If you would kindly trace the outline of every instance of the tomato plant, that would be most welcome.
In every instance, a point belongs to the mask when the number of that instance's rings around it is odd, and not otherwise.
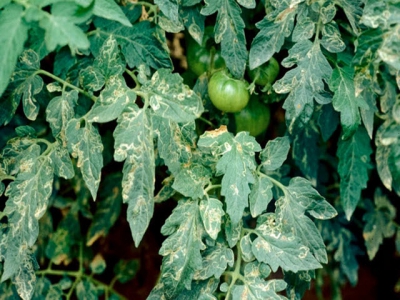
[[[151,300],[212,299],[236,300],[243,299],[399,299],[400,257],[399,197],[400,193],[400,103],[399,6],[396,0],[245,1],[241,0],[51,1],[23,1],[5,0],[0,2],[0,229],[0,299],[147,299]]]
[[[248,90],[248,83],[243,80],[233,79],[225,70],[221,70],[214,73],[210,79],[208,86],[208,93],[211,101],[214,105],[216,107],[222,111],[227,112],[238,112],[242,110],[248,103],[250,98],[250,94]]]

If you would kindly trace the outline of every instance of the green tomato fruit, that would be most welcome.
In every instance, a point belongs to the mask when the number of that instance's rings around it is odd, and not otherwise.
[[[232,78],[225,70],[221,70],[214,73],[210,79],[208,85],[208,93],[211,100],[215,107],[222,111],[232,113],[241,111],[248,104],[250,96],[248,89],[248,83],[243,80],[239,80]]]
[[[239,112],[234,114],[234,116],[236,127],[236,133],[243,131],[249,132],[251,136],[256,136],[260,135],[265,132],[268,127],[270,120],[270,111],[269,107],[262,103],[255,97],[251,97],[248,105],[244,109]]]
[[[269,85],[267,84],[272,84],[278,75],[279,73],[280,68],[279,64],[275,58],[271,57],[271,59],[267,62],[256,68],[248,71],[248,75],[253,82],[254,80],[257,85],[264,86]]]
[[[206,72],[210,69],[217,69],[225,67],[225,62],[221,55],[220,51],[216,49],[216,45],[213,39],[213,27],[208,26],[210,27],[206,27],[203,38],[202,45],[199,45],[194,39],[189,36],[187,39],[187,51],[186,55],[189,69],[199,76]],[[213,66],[210,66],[212,62]]]

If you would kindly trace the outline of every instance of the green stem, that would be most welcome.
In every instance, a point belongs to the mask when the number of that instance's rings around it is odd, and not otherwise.
[[[4,180],[13,180],[13,182],[16,178],[15,176],[7,175],[3,175],[1,176],[0,177],[1,181]]]
[[[204,190],[204,194],[207,194],[210,190],[218,188],[221,188],[221,184],[217,184],[215,185],[211,185],[207,186]]]
[[[262,165],[261,165],[257,168],[257,172],[259,175],[260,176],[268,178],[275,186],[282,190],[282,191],[286,196],[287,192],[287,187],[285,186],[280,182],[272,177],[269,176],[261,172],[259,169]]]
[[[75,90],[89,98],[95,102],[97,99],[95,96],[91,95],[85,91],[74,85],[73,85],[66,81],[58,77],[51,73],[44,70],[39,70],[34,73],[44,75],[53,79],[61,83],[66,86],[70,87],[70,88]]]
[[[227,293],[225,297],[225,300],[231,299],[230,298],[231,290],[238,279],[245,281],[245,279],[240,273],[241,266],[242,260],[242,255],[240,247],[237,246],[237,257],[235,263],[235,267],[234,271],[223,272],[225,273],[223,274],[230,275],[231,279],[230,285],[229,285]],[[243,229],[241,232],[241,238],[243,235]]]
[[[215,126],[212,122],[208,120],[203,117],[199,117],[198,119],[205,123],[209,125],[213,128],[215,128]]]
[[[138,80],[136,74],[135,76],[134,72],[128,69],[125,69],[126,73],[134,80],[135,84],[135,89],[139,89],[141,85],[140,84]]]

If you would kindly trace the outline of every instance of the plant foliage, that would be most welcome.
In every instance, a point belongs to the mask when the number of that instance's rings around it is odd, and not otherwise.
[[[2,200],[0,238],[1,294],[8,299],[99,299],[125,299],[113,284],[130,282],[140,267],[137,260],[108,261],[98,245],[105,243],[118,220],[127,219],[131,234],[122,241],[140,248],[148,234],[154,213],[164,201],[170,202],[171,212],[159,230],[165,238],[159,250],[162,261],[160,276],[146,299],[302,299],[314,278],[322,279],[324,269],[341,273],[341,281],[331,280],[337,288],[347,279],[354,286],[358,280],[358,255],[366,255],[372,261],[385,239],[395,236],[400,252],[400,231],[396,209],[400,194],[400,4],[398,0],[323,0],[319,1],[271,0],[168,0],[116,2],[112,0],[50,1],[22,1],[0,0],[0,41],[2,52],[0,61],[0,195]],[[179,38],[192,38],[201,45],[206,26],[213,26],[213,51],[220,51],[229,72],[235,79],[248,79],[247,71],[261,66],[274,55],[282,66],[278,79],[265,88],[250,84],[250,91],[269,105],[275,118],[266,134],[256,137],[232,130],[232,117],[213,108],[207,93],[207,83],[213,69],[193,81],[188,80],[182,53],[174,54],[172,46],[184,51],[185,43],[179,44]]]

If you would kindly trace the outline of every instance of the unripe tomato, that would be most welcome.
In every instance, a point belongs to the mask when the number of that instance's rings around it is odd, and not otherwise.
[[[216,49],[216,45],[213,39],[213,27],[208,26],[210,27],[206,27],[203,37],[202,45],[199,45],[194,39],[189,36],[187,38],[187,51],[186,55],[189,69],[199,76],[206,72],[211,68],[216,69],[225,67],[225,62],[221,55],[220,51]],[[213,64],[213,66],[210,65]]]
[[[267,62],[256,68],[248,71],[248,74],[252,81],[255,81],[256,84],[263,86],[265,86],[269,84],[272,84],[278,75],[279,73],[280,68],[279,64],[275,58],[271,57],[271,59]]]
[[[251,98],[248,104],[244,109],[239,112],[234,114],[235,121],[236,127],[236,132],[247,131],[253,136],[257,136],[265,132],[268,127],[270,120],[270,111],[269,107],[262,103],[255,97],[251,97]]]
[[[210,79],[208,85],[208,93],[211,100],[215,107],[222,111],[232,113],[241,111],[248,104],[250,96],[248,89],[248,83],[243,80],[239,80],[232,78],[225,70],[221,70],[214,73]]]

